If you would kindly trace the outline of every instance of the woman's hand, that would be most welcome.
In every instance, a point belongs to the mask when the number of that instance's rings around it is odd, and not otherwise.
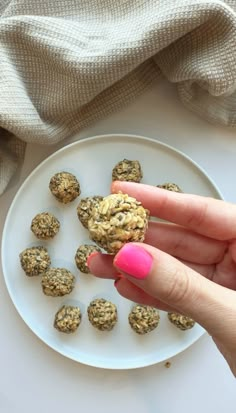
[[[124,182],[113,182],[112,187],[113,194],[120,191],[134,197],[141,202],[145,208],[149,209],[151,216],[160,218],[169,222],[150,222],[144,244],[140,243],[130,243],[125,245],[114,258],[109,255],[97,253],[93,254],[89,257],[88,264],[91,272],[98,277],[115,279],[115,286],[121,295],[133,301],[153,306],[166,311],[173,311],[190,316],[207,330],[226,359],[236,376],[236,222],[236,206],[222,201],[193,195],[176,193],[147,185]]]

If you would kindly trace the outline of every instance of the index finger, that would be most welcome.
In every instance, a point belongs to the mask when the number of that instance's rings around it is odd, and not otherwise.
[[[120,191],[129,195],[141,202],[143,206],[149,210],[151,215],[186,227],[200,234],[219,240],[228,240],[236,238],[236,206],[221,200],[189,194],[177,193],[160,188],[139,183],[114,181],[111,187],[112,193],[116,193]]]

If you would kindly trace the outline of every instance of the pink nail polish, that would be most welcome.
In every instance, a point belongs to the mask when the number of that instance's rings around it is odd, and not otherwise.
[[[137,279],[145,279],[150,272],[152,266],[153,258],[143,247],[135,245],[131,243],[128,243],[119,251],[114,260],[114,264],[119,270],[128,275]]]

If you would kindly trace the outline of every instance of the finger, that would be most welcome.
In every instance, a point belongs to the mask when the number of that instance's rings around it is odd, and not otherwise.
[[[212,278],[214,282],[224,286],[233,290],[236,290],[236,263],[233,258],[232,255],[232,251],[235,247],[235,243],[233,243],[225,254],[224,257],[220,263],[216,265],[216,267]]]
[[[151,215],[186,227],[198,233],[221,240],[232,239],[236,237],[236,206],[223,201],[189,194],[177,193],[163,189],[147,185],[128,182],[124,182],[114,181],[111,188],[112,192],[116,193],[120,191],[134,197],[138,200],[149,210]]]
[[[145,238],[145,243],[153,246],[178,258],[201,264],[211,264],[219,262],[223,257],[228,244],[228,243],[224,241],[214,240],[200,234],[197,234],[190,230],[181,226],[173,224],[156,222],[150,222]]]
[[[114,259],[114,264],[119,272],[126,278],[149,295],[171,307],[175,308],[180,313],[188,315],[194,319],[210,332],[211,335],[215,335],[223,337],[224,332],[230,334],[227,323],[225,323],[225,317],[230,316],[232,319],[232,307],[236,312],[235,296],[234,292],[216,284],[205,278],[169,255],[146,244],[128,243],[117,254]]]
[[[181,263],[195,271],[205,277],[209,279],[209,280],[213,280],[214,273],[216,268],[215,264],[208,265],[193,263],[184,260],[180,260]],[[216,282],[215,279],[214,282]]]
[[[113,265],[113,262],[114,256],[106,254],[103,254],[99,252],[95,252],[90,255],[87,260],[87,264],[91,273],[94,275],[99,278],[110,279],[116,279],[119,274]]]
[[[141,289],[128,280],[124,278],[118,278],[115,283],[115,286],[120,295],[127,299],[136,303],[150,306],[155,307],[161,310],[166,311],[172,311],[172,312],[176,311],[176,310],[162,302],[161,301],[154,298],[146,293]]]
[[[97,252],[95,252],[88,257],[87,264],[91,273],[99,278],[108,279],[116,279],[119,277],[119,273],[116,269],[113,264],[114,256]],[[207,278],[212,279],[215,269],[215,264],[209,265],[199,264],[190,262],[185,260],[181,260],[182,263],[196,271]],[[215,278],[214,280],[216,283],[217,281]]]

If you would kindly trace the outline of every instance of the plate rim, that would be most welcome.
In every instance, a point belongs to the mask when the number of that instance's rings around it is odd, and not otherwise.
[[[208,174],[204,168],[202,167],[189,156],[180,150],[159,140],[141,135],[121,133],[108,133],[104,134],[94,135],[76,140],[76,141],[62,147],[51,154],[41,161],[30,173],[21,184],[12,200],[6,216],[2,232],[1,249],[1,259],[3,276],[7,290],[13,305],[23,321],[26,325],[36,337],[54,351],[65,357],[75,361],[79,363],[93,367],[111,370],[128,370],[146,367],[164,362],[167,360],[180,354],[199,340],[206,332],[201,326],[202,330],[198,337],[194,337],[185,344],[178,353],[168,356],[161,360],[154,360],[141,363],[137,365],[132,365],[133,363],[126,365],[106,365],[99,358],[97,362],[79,360],[72,354],[69,355],[57,348],[57,346],[52,347],[33,327],[28,324],[20,309],[14,299],[6,274],[6,268],[4,255],[6,238],[6,232],[12,209],[14,208],[18,198],[23,190],[25,186],[43,165],[61,153],[85,142],[97,141],[98,139],[119,138],[134,139],[142,141],[146,141],[165,148],[170,151],[185,159],[206,177],[209,182],[212,186],[220,199],[224,201],[224,196],[213,179]],[[75,138],[78,135],[74,135]]]

